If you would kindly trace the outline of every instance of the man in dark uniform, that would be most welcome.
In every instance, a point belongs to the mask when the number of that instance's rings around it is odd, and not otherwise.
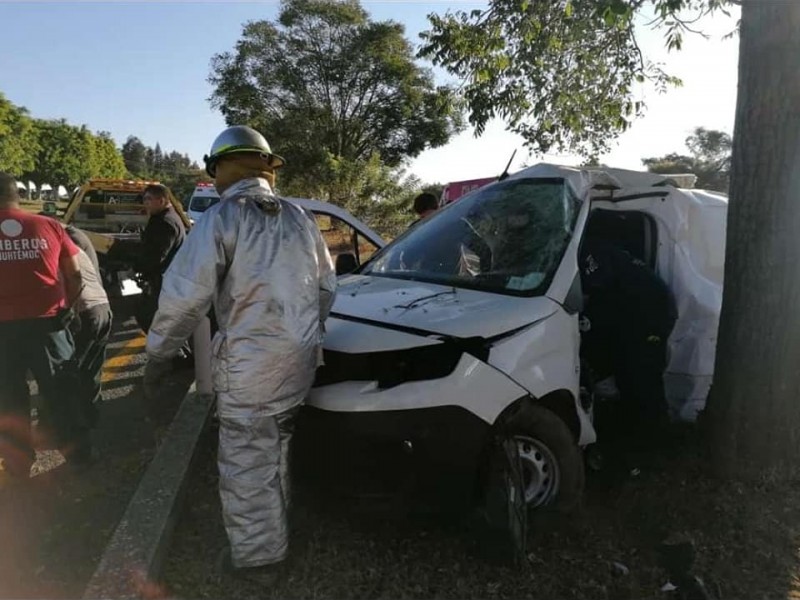
[[[170,203],[168,192],[164,185],[153,184],[146,187],[143,193],[143,203],[149,219],[142,236],[142,245],[141,254],[136,262],[135,268],[141,275],[145,284],[140,304],[136,316],[137,322],[144,332],[148,332],[158,306],[158,299],[161,289],[163,275],[183,242],[186,234],[183,222]]]
[[[590,329],[582,334],[582,354],[600,380],[614,374],[622,403],[621,422],[615,423],[637,446],[656,440],[653,434],[659,432],[668,417],[663,378],[667,363],[667,343],[677,318],[677,311],[671,292],[663,281],[644,263],[617,246],[602,240],[587,238],[581,248],[580,266],[583,291],[588,296],[584,314],[590,322]]]

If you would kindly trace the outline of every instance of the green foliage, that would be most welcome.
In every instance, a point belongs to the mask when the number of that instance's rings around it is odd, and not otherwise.
[[[210,100],[230,124],[248,124],[265,133],[274,150],[287,158],[287,166],[280,172],[283,188],[299,187],[336,200],[340,193],[326,188],[340,185],[342,180],[329,180],[338,169],[332,168],[330,159],[349,165],[371,163],[377,155],[391,169],[427,148],[444,145],[462,125],[450,88],[435,86],[432,74],[416,64],[411,46],[405,38],[403,25],[390,21],[373,22],[357,0],[283,0],[278,22],[256,21],[247,23],[234,51],[214,56],[209,81],[216,87]]]
[[[414,218],[411,208],[413,198],[420,190],[420,183],[414,176],[407,176],[401,168],[392,168],[386,165],[376,153],[366,159],[349,160],[328,153],[320,167],[320,171],[324,178],[325,184],[315,189],[298,179],[285,183],[278,181],[278,192],[285,196],[293,196],[319,198],[345,208],[387,239],[391,239],[403,231]]]
[[[665,174],[692,173],[698,177],[695,187],[702,189],[709,189],[727,193],[729,188],[732,145],[731,136],[725,132],[697,127],[687,139],[686,144],[690,151],[691,156],[673,153],[660,157],[642,158],[643,164],[652,172]]]
[[[444,190],[445,184],[437,182],[423,185],[420,192],[426,192],[431,193],[438,198],[440,198]]]
[[[667,48],[679,50],[694,17],[725,8],[728,0],[490,0],[488,8],[481,10],[448,12],[444,15],[429,14],[431,29],[421,35],[424,41],[419,55],[431,60],[462,80],[461,97],[468,109],[469,120],[480,135],[491,118],[503,118],[510,130],[524,137],[530,150],[543,153],[553,150],[578,152],[588,158],[608,151],[610,142],[644,112],[644,104],[635,98],[636,85],[649,80],[661,91],[681,83],[643,56],[636,39],[635,18],[646,11],[652,16],[651,27],[663,29]]]
[[[33,124],[24,108],[15,106],[0,93],[0,171],[5,172],[18,177],[34,168],[34,157],[37,147],[37,141]]]
[[[127,172],[122,157],[110,135],[106,131],[95,135],[85,126],[78,127],[71,125],[64,120],[42,120],[29,117],[26,109],[13,105],[0,93],[0,171],[8,172],[22,180],[32,180],[38,185],[46,183],[54,187],[61,185],[68,187],[75,186],[92,177],[125,177]]]
[[[111,178],[125,178],[128,173],[124,160],[113,139],[108,132],[101,132],[96,136],[92,136],[90,146],[93,155],[91,161],[93,165],[92,172],[94,177]]]
[[[24,179],[29,179],[38,184],[48,183],[54,186],[63,185],[69,188],[80,184],[90,178],[104,177],[109,178],[118,178],[125,177],[127,173],[122,157],[109,133],[105,132],[94,134],[86,126],[76,127],[62,120],[33,120],[36,139],[35,151],[32,155],[32,168],[22,174]]]
[[[64,119],[59,120],[35,120],[35,127],[38,143],[38,151],[35,156],[34,168],[23,177],[32,180],[39,185],[46,183],[71,187],[81,183],[93,175],[92,154],[92,134],[85,127],[79,128],[68,124]]]
[[[150,149],[134,136],[129,137],[120,152],[109,132],[92,133],[86,126],[76,127],[63,120],[42,120],[30,118],[25,109],[15,106],[0,93],[0,171],[7,172],[23,180],[31,180],[38,185],[46,183],[53,185],[76,186],[91,178],[125,178],[130,176],[164,181],[178,197],[190,192],[199,180],[207,179],[204,172],[187,155],[176,152],[164,153],[159,144]]]
[[[148,153],[147,148],[138,137],[130,136],[123,145],[121,150],[123,159],[128,172],[133,176],[145,179],[148,177],[149,166],[147,160]]]
[[[154,148],[146,146],[137,136],[129,136],[122,148],[122,157],[126,168],[132,177],[143,179],[158,180],[162,182],[171,189],[177,198],[182,198],[191,192],[199,181],[208,179],[204,171],[185,154],[175,151],[165,153],[158,142]]]

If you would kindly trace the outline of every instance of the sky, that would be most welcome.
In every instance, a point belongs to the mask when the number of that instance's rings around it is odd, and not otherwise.
[[[36,118],[64,118],[76,125],[84,124],[96,131],[109,131],[120,146],[129,135],[136,135],[147,144],[187,153],[198,162],[225,124],[220,114],[211,108],[207,100],[213,90],[207,80],[212,55],[233,49],[245,21],[276,18],[278,1],[156,1],[10,2],[0,0],[0,22],[4,23],[0,55],[0,90],[9,100],[28,109]],[[647,113],[620,137],[602,162],[616,167],[642,169],[641,158],[685,151],[684,140],[697,125],[732,132],[736,95],[738,39],[722,40],[735,26],[736,15],[710,17],[694,25],[708,34],[708,40],[698,35],[687,36],[682,52],[666,52],[661,34],[641,26],[639,40],[646,56],[683,80],[684,86],[660,95],[645,85],[637,94],[647,104]],[[425,151],[410,162],[408,171],[426,182],[445,182],[499,175],[514,150],[518,151],[511,170],[542,160],[564,164],[578,164],[581,158],[569,155],[532,156],[527,153],[520,138],[506,131],[502,121],[493,121],[479,139],[470,129],[452,139],[446,146]],[[418,33],[427,28],[427,13],[484,7],[487,3],[458,1],[361,0],[375,20],[392,19],[403,23],[411,42],[419,43]],[[447,75],[436,69],[438,80],[447,82]]]

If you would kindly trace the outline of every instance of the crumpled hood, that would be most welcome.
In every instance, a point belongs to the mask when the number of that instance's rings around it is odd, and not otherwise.
[[[381,277],[357,275],[341,279],[331,317],[342,316],[374,323],[383,323],[388,325],[461,338],[480,337],[491,338],[526,326],[552,315],[559,308],[556,303],[544,296],[525,298],[414,281]]]

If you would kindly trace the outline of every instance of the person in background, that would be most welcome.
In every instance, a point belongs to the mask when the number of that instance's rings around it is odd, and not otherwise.
[[[147,334],[158,306],[158,300],[161,289],[163,275],[186,237],[184,225],[179,216],[170,203],[167,188],[159,184],[151,184],[146,187],[143,193],[143,204],[149,219],[142,236],[142,251],[134,267],[142,276],[144,286],[143,293],[136,314],[136,320],[142,330]]]
[[[27,213],[20,208],[16,182],[10,175],[0,172],[0,279],[3,283],[0,287],[0,453],[6,470],[14,476],[27,477],[35,458],[30,424],[31,408],[26,374],[30,370],[36,380],[40,394],[52,409],[58,427],[56,443],[68,462],[74,464],[84,462],[90,454],[91,448],[88,432],[76,418],[79,399],[70,363],[74,356],[74,343],[68,328],[72,305],[80,295],[82,284],[77,248],[59,224],[50,218]]]
[[[435,195],[429,192],[423,192],[416,197],[413,202],[413,210],[419,217],[412,223],[410,227],[414,226],[438,210],[439,204],[438,200]]]
[[[274,195],[272,184],[276,170],[284,160],[273,153],[263,135],[248,127],[236,126],[224,130],[213,143],[210,155],[205,158],[207,170],[222,198],[197,224],[165,275],[159,307],[147,339],[148,362],[145,373],[145,391],[154,394],[170,360],[213,305],[219,328],[212,342],[212,368],[219,420],[218,466],[223,518],[231,548],[220,554],[219,567],[222,575],[249,579],[264,585],[273,584],[288,553],[288,510],[290,502],[289,453],[296,413],[311,387],[321,356],[322,332],[335,295],[336,277],[329,252],[312,215]]]
[[[101,398],[101,375],[107,347],[112,328],[113,315],[108,298],[102,283],[98,258],[95,250],[86,234],[71,225],[65,225],[65,231],[79,249],[78,259],[83,279],[83,288],[75,306],[77,327],[73,331],[76,349],[75,360],[80,382],[81,408],[80,418],[84,420],[88,427],[94,428],[97,421],[97,404]]]

